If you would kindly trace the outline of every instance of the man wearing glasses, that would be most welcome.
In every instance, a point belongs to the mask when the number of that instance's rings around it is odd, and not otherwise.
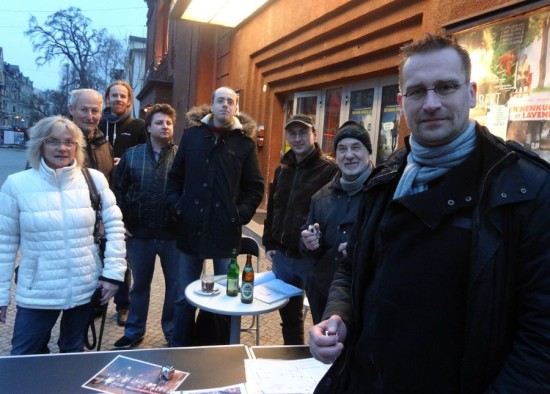
[[[266,219],[264,225],[263,242],[266,252],[266,256],[272,263],[272,269],[277,278],[303,289],[310,271],[315,263],[315,259],[302,257],[299,247],[301,231],[307,220],[311,198],[317,191],[334,177],[338,169],[334,161],[324,153],[315,141],[316,133],[311,117],[303,114],[296,114],[285,124],[286,140],[291,148],[281,159],[280,164],[275,171],[274,179],[270,188]],[[282,332],[285,345],[303,345],[304,338],[303,295],[290,298],[286,306],[279,310],[282,322]]]
[[[550,382],[550,169],[547,163],[514,143],[507,143],[489,133],[488,129],[469,119],[469,109],[476,105],[476,83],[470,81],[471,65],[468,52],[447,37],[429,35],[402,48],[403,60],[400,65],[400,92],[398,99],[411,133],[404,147],[396,152],[385,165],[375,169],[368,182],[357,221],[347,246],[347,258],[342,261],[334,277],[323,321],[310,330],[310,348],[314,357],[325,363],[334,363],[315,392],[408,393],[524,393],[549,392]]]

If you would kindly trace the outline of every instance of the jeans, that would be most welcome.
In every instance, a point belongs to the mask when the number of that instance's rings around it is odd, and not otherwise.
[[[80,352],[84,351],[84,340],[91,314],[91,304],[90,303],[65,310],[37,309],[26,308],[17,306],[17,310],[12,340],[12,346],[11,355],[16,355],[39,354],[49,353],[48,345],[51,335],[51,331],[55,324],[60,314],[62,314],[60,329],[60,335],[57,343],[61,353]]]
[[[272,266],[272,270],[277,278],[302,289],[305,287],[309,274],[315,263],[315,259],[295,258],[287,256],[278,249],[273,257]],[[279,310],[282,322],[282,332],[285,345],[304,345],[304,327],[303,304],[303,295],[290,298],[288,304]]]
[[[173,332],[174,316],[174,303],[178,293],[179,251],[176,247],[176,240],[146,239],[129,237],[127,241],[127,254],[132,263],[133,286],[130,291],[131,301],[128,318],[126,323],[124,335],[135,340],[145,335],[150,300],[151,286],[154,272],[156,256],[159,256],[164,276],[165,289],[161,325],[165,337],[169,343]]]
[[[120,284],[118,289],[115,295],[113,300],[116,306],[116,311],[124,310],[128,310],[130,305],[130,295],[129,297],[130,284],[131,268],[130,263],[131,259],[127,257],[127,264],[128,268],[126,269],[124,277],[124,281]]]
[[[175,308],[174,330],[170,344],[171,347],[191,346],[192,342],[196,308],[187,302],[185,295],[185,288],[192,282],[200,278],[202,270],[204,259],[181,252],[180,256],[179,273],[179,286],[177,299],[175,303]],[[213,259],[214,265],[214,275],[226,274],[230,258],[224,258],[222,259]]]

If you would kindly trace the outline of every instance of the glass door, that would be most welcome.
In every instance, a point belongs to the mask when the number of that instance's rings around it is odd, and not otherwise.
[[[332,155],[334,155],[333,142],[335,133],[340,126],[340,116],[342,100],[342,95],[341,88],[336,88],[332,89],[327,89],[325,96],[324,114],[323,127],[319,134],[322,134],[322,148],[325,153]]]
[[[303,92],[295,93],[293,103],[293,111],[290,113],[287,112],[286,116],[285,123],[290,119],[290,117],[298,113],[308,115],[312,118],[315,129],[318,130],[319,128],[317,123],[318,121],[318,113],[317,113],[320,101],[320,91],[310,91],[308,92]],[[287,143],[285,133],[283,133],[284,144],[285,148],[285,153],[291,148]]]

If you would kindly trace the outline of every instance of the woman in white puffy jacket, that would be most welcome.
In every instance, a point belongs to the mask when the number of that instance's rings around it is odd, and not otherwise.
[[[32,168],[9,176],[0,190],[0,322],[5,323],[16,259],[18,250],[21,254],[15,296],[17,306],[11,354],[36,354],[49,352],[48,345],[52,328],[61,313],[60,337],[58,341],[60,352],[83,352],[85,335],[91,312],[91,298],[96,288],[100,289],[102,303],[106,303],[116,292],[126,269],[125,231],[120,210],[103,174],[93,169],[89,170],[102,200],[102,214],[107,240],[103,267],[94,240],[95,211],[92,207],[88,186],[81,169],[85,159],[85,141],[81,131],[72,121],[59,116],[42,119],[30,131],[30,139],[27,151],[28,159]]]

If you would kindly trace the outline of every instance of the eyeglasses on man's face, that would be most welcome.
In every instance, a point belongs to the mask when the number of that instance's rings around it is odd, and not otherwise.
[[[427,91],[434,91],[437,96],[441,97],[450,96],[456,92],[462,86],[468,83],[468,81],[461,83],[446,82],[437,84],[434,88],[416,87],[412,88],[406,91],[403,96],[411,100],[423,100],[427,95]]]
[[[300,138],[300,139],[308,137],[311,131],[310,129],[306,129],[308,130],[293,131],[287,130],[286,134],[287,136],[287,138],[292,139]]]
[[[43,139],[43,144],[47,145],[48,146],[57,148],[63,145],[68,147],[71,148],[77,145],[77,141],[67,140],[62,141],[54,138],[48,138],[44,140]]]

